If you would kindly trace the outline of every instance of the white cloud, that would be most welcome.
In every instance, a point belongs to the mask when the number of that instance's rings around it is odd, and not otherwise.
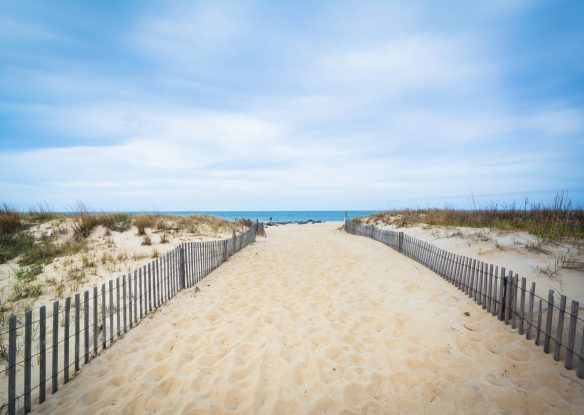
[[[100,75],[101,59],[57,70],[11,68],[8,75],[24,80],[31,90],[51,99],[32,103],[6,102],[1,106],[22,115],[47,137],[44,148],[0,151],[0,191],[7,200],[23,203],[46,200],[57,207],[81,199],[99,208],[234,209],[387,207],[388,201],[490,194],[496,189],[505,192],[527,193],[562,185],[574,187],[584,178],[576,167],[570,177],[557,180],[558,161],[572,154],[571,168],[582,157],[580,149],[568,149],[584,132],[583,112],[565,103],[518,103],[504,85],[505,66],[495,56],[488,38],[470,28],[452,30],[431,22],[434,15],[415,6],[369,5],[353,15],[346,3],[332,9],[322,6],[300,19],[291,12],[291,24],[278,15],[237,3],[226,5],[206,2],[156,11],[146,10],[122,38],[121,58],[139,64],[127,72]],[[473,10],[494,18],[516,14],[518,9],[483,3]],[[58,136],[65,136],[76,145],[59,147]]]
[[[227,7],[219,2],[199,2],[192,4],[174,5],[161,12],[152,13],[140,19],[132,29],[127,39],[129,47],[137,51],[143,56],[163,65],[179,65],[174,69],[189,70],[182,67],[185,63],[201,64],[205,65],[210,57],[216,58],[227,49],[232,47],[233,42],[249,30],[250,19],[248,7],[242,3],[232,3]]]

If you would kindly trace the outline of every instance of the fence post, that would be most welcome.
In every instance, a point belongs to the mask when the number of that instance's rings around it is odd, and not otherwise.
[[[236,250],[236,235],[235,228],[233,228],[232,241],[233,248],[232,253],[232,255],[235,254]]]
[[[577,318],[579,307],[579,302],[573,300],[571,305],[569,329],[568,334],[568,341],[566,354],[565,359],[565,369],[572,369],[573,365],[572,364],[577,323]]]
[[[179,288],[184,289],[185,287],[185,266],[184,253],[184,249],[183,245],[179,245],[179,256],[180,266],[179,270],[180,274],[180,281],[181,287]]]
[[[16,329],[17,324],[15,315],[11,315],[9,322],[9,336],[8,359],[9,368],[8,373],[8,414],[12,415],[16,414],[16,338],[17,334]]]
[[[546,319],[545,335],[544,340],[544,351],[546,354],[550,352],[551,333],[552,327],[553,310],[554,298],[554,291],[550,289],[548,295]]]
[[[398,241],[398,250],[400,253],[403,252],[403,236],[404,236],[403,232],[399,232]]]

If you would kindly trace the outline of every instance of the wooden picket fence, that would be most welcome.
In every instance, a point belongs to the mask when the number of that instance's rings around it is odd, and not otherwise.
[[[222,240],[183,243],[165,255],[125,275],[110,280],[102,285],[67,298],[64,302],[54,301],[47,316],[47,306],[26,311],[23,316],[12,315],[9,320],[9,329],[0,334],[1,339],[8,335],[7,365],[2,378],[7,382],[7,396],[2,398],[2,414],[30,413],[33,402],[44,403],[48,389],[52,395],[56,393],[61,385],[67,383],[78,371],[131,329],[135,327],[148,315],[178,294],[181,290],[192,287],[231,256],[255,240],[257,228],[263,229],[263,225],[255,223],[245,232]]]
[[[559,307],[555,300],[554,291],[550,288],[547,299],[541,297],[536,294],[536,285],[533,281],[528,292],[526,278],[520,278],[510,270],[447,251],[403,233],[390,230],[382,230],[372,225],[364,225],[349,221],[345,221],[345,231],[355,235],[365,236],[385,244],[424,265],[454,285],[470,297],[486,311],[517,331],[518,335],[525,335],[527,340],[535,339],[535,345],[542,345],[545,353],[553,352],[553,356],[556,361],[563,359],[565,368],[570,369],[576,368],[578,378],[584,378],[584,320],[578,316],[579,310],[579,301],[571,301],[570,310],[566,310],[567,299],[565,295],[560,296]]]

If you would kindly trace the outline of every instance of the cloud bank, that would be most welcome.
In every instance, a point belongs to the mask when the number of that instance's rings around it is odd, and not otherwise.
[[[468,206],[471,196],[480,203],[549,199],[556,191],[567,190],[577,203],[584,203],[584,137],[583,62],[577,57],[584,31],[573,17],[581,6],[538,1],[504,2],[398,4],[385,2],[343,3],[204,2],[192,4],[102,5],[90,10],[76,6],[33,9],[24,4],[4,6],[0,35],[0,199],[24,207],[42,200],[61,210],[80,200],[104,210],[381,209],[408,206]]]

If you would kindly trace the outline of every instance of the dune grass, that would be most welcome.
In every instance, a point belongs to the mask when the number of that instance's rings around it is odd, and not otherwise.
[[[388,211],[374,214],[364,218],[355,218],[358,223],[378,223],[406,227],[422,224],[441,226],[454,226],[495,229],[505,231],[524,231],[543,239],[552,241],[568,238],[584,239],[584,210],[580,208],[573,208],[571,200],[564,194],[560,192],[549,205],[528,203],[521,207],[515,205],[505,206],[494,206],[487,208],[479,208],[470,210],[444,209],[412,209]]]
[[[105,228],[105,242],[112,241],[112,233],[132,231],[141,236],[141,244],[152,245],[169,243],[172,233],[183,232],[191,233],[197,236],[215,236],[231,234],[233,230],[241,231],[251,225],[251,222],[241,220],[235,222],[207,215],[176,216],[161,214],[138,214],[94,212],[81,203],[77,205],[75,213],[53,213],[45,206],[39,205],[26,212],[21,212],[6,204],[0,204],[0,265],[14,259],[17,267],[10,266],[9,277],[9,289],[0,301],[0,324],[4,324],[7,313],[15,310],[19,307],[29,307],[32,302],[52,289],[57,298],[61,298],[65,292],[74,292],[85,282],[88,271],[96,272],[97,262],[106,265],[128,260],[137,261],[147,257],[157,258],[161,255],[157,247],[153,246],[150,254],[134,253],[130,259],[126,253],[115,256],[108,252],[104,253],[99,257],[92,255],[90,236],[98,238],[103,234],[94,232],[99,227]],[[62,278],[48,278],[44,275],[45,267],[59,257],[65,257]],[[81,264],[66,257],[82,252]],[[155,238],[154,233],[160,234]]]

